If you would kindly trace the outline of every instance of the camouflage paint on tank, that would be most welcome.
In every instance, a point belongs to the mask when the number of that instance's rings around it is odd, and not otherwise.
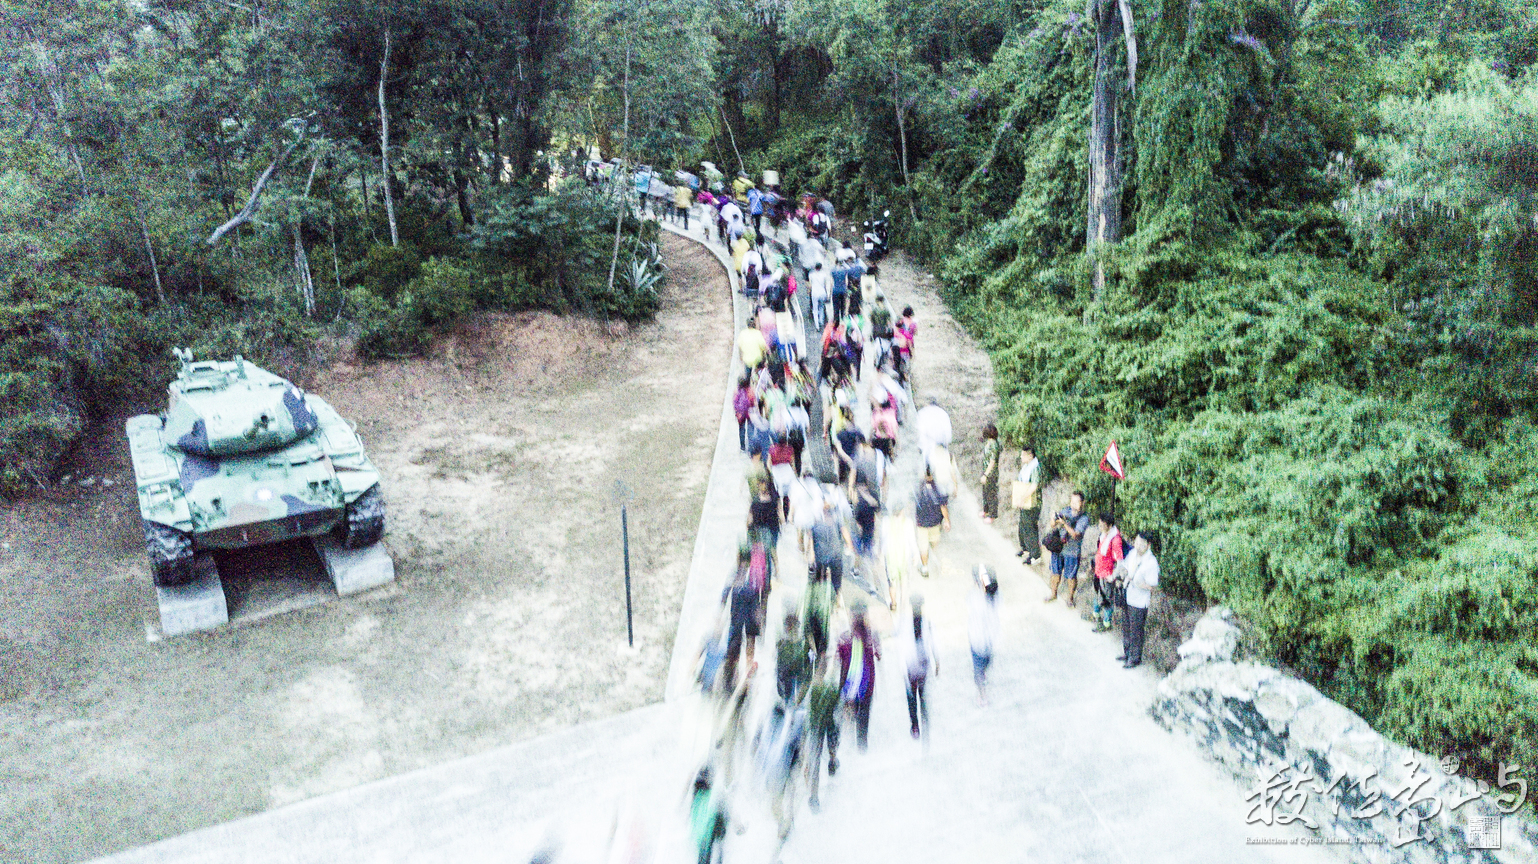
[[[190,356],[181,353],[183,372],[169,387],[170,404],[164,419],[148,415],[129,419],[127,426],[143,518],[189,532],[197,549],[233,548],[325,533],[344,518],[345,507],[380,480],[350,424],[323,400],[239,358],[222,363],[192,363]]]
[[[306,403],[304,394],[289,382],[236,356],[232,361],[191,362],[188,354],[175,381],[170,384],[164,437],[183,452],[205,456],[221,456],[265,451],[288,444],[310,435],[318,426],[318,417]]]

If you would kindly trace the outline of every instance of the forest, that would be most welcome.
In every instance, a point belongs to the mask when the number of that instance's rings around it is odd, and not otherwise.
[[[655,235],[604,190],[561,180],[589,151],[672,170],[710,159],[728,170],[779,170],[787,192],[818,191],[854,220],[890,209],[895,243],[941,277],[947,301],[993,356],[1006,438],[1036,445],[1050,469],[1106,502],[1110,479],[1094,468],[1114,438],[1129,469],[1116,494],[1122,524],[1159,531],[1168,590],[1196,602],[1226,602],[1246,619],[1265,658],[1298,673],[1400,740],[1494,778],[1499,762],[1538,766],[1538,531],[1533,524],[1538,465],[1538,274],[1538,3],[1519,0],[947,0],[918,4],[879,0],[387,0],[366,10],[331,0],[11,1],[5,19],[0,127],[0,493],[16,497],[49,484],[55,461],[86,426],[163,378],[172,344],[298,369],[347,349],[377,359],[419,352],[435,330],[477,309],[530,309],[639,320],[655,309]]]

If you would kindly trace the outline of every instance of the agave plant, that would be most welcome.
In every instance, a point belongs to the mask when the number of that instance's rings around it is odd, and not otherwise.
[[[642,243],[638,242],[634,244],[632,258],[623,274],[626,291],[632,295],[643,292],[655,294],[662,285],[666,277],[666,266],[656,243]]]

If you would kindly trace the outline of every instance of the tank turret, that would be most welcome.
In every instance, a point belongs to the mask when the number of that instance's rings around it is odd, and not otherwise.
[[[304,393],[288,381],[235,356],[231,361],[193,362],[191,351],[175,349],[182,366],[177,377],[168,387],[169,402],[163,434],[168,443],[184,452],[202,456],[218,456],[260,452],[284,447],[315,432],[319,419],[306,403]]]

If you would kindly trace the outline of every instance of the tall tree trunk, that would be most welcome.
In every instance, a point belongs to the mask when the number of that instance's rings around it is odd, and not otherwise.
[[[136,194],[134,200],[135,213],[141,230],[143,240],[149,260],[151,264],[153,277],[156,290],[158,303],[164,307],[166,301],[166,297],[158,268],[158,264],[144,215],[142,205]]]
[[[313,279],[307,254],[302,239],[302,220],[296,219],[291,224],[294,252],[294,263],[296,274],[296,283],[305,306],[306,317],[313,317],[315,306],[315,295]]]
[[[781,122],[783,95],[788,62],[786,57],[776,49],[771,56],[771,86],[765,112],[766,134],[771,139],[778,134]]]
[[[1099,260],[1103,244],[1119,242],[1121,235],[1121,193],[1122,189],[1120,139],[1117,117],[1119,94],[1113,62],[1117,35],[1122,23],[1117,3],[1110,0],[1098,0],[1094,6],[1096,51],[1089,152],[1090,171],[1087,203],[1086,250],[1095,257],[1094,300],[1099,303],[1104,295],[1104,263]]]
[[[378,99],[381,129],[381,154],[384,200],[389,224],[392,247],[399,247],[399,234],[393,204],[393,196],[390,180],[391,173],[389,162],[389,117],[386,104],[386,80],[391,49],[391,32],[387,29],[385,33],[383,54],[380,65],[380,73],[378,87]]]
[[[900,79],[894,62],[892,69],[892,94],[900,141],[900,165],[911,217],[915,224],[918,220],[909,170],[909,158],[905,119],[906,107],[899,84]]]
[[[623,139],[621,145],[622,149],[620,166],[615,169],[615,176],[623,185],[624,154],[628,147],[628,130],[630,114],[630,82],[631,48],[627,37],[625,71],[623,91],[624,103]],[[620,245],[623,218],[628,206],[628,196],[622,184],[620,191],[616,217],[616,222],[611,263],[608,276],[608,289],[611,295],[613,291]]]
[[[490,132],[493,169],[491,185],[499,185],[504,182],[505,165],[501,147],[501,127],[499,115],[497,108],[488,97],[486,101],[487,110],[490,122]]]
[[[746,120],[740,99],[740,91],[736,84],[732,82],[726,89],[727,96],[721,109],[724,124],[738,161],[740,170],[745,172],[745,164],[742,159],[735,137],[735,128],[746,128]]]
[[[294,257],[298,288],[305,305],[306,317],[313,317],[315,306],[315,293],[313,276],[306,249],[303,243],[302,235],[303,211],[291,223],[292,234],[294,245]],[[317,155],[312,161],[303,193],[302,201],[308,199],[321,156]]]

